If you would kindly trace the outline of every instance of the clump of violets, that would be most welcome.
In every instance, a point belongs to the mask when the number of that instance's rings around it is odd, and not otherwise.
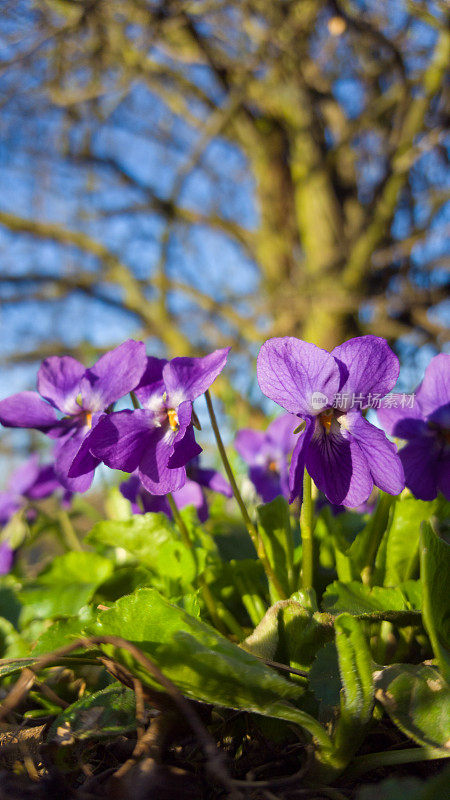
[[[76,478],[89,468],[90,459],[102,460],[108,467],[131,473],[135,472],[146,490],[155,495],[162,495],[179,490],[186,482],[186,464],[202,451],[195,439],[192,419],[193,401],[201,395],[210,387],[225,365],[230,348],[225,348],[200,358],[179,357],[169,361],[152,357],[147,358],[145,371],[134,393],[141,406],[133,411],[126,410],[104,415],[86,438],[68,474]]]
[[[0,527],[6,526],[15,513],[23,507],[27,500],[40,500],[48,497],[58,490],[63,488],[56,476],[53,465],[39,465],[39,456],[33,455],[12,473],[4,491],[0,492]],[[0,543],[0,575],[8,574],[12,566],[15,552],[7,539]],[[67,506],[70,502],[71,493],[66,490],[63,494],[62,504]]]
[[[143,375],[146,365],[145,345],[141,342],[129,340],[102,356],[91,368],[86,369],[80,362],[69,356],[46,358],[38,371],[37,386],[38,392],[28,391],[22,392],[0,401],[0,422],[7,427],[29,428],[38,430],[57,440],[55,450],[55,471],[58,479],[68,490],[81,492],[86,491],[92,483],[95,468],[101,462],[88,452],[85,456],[83,473],[69,476],[69,470],[85,438],[97,422],[103,412],[114,406],[115,402],[135,388]]]
[[[411,406],[405,407],[401,396],[393,394],[390,400],[389,406],[380,407],[377,413],[381,423],[390,435],[407,440],[407,444],[399,451],[404,470],[406,485],[418,499],[433,500],[439,491],[450,501],[450,354],[440,354],[433,358],[426,369],[423,380],[413,395],[413,402]]]
[[[361,412],[393,389],[399,375],[399,361],[384,339],[369,335],[352,339],[338,346],[330,353],[314,345],[292,337],[273,338],[265,342],[259,352],[257,363],[258,382],[264,394],[304,422],[294,448],[289,473],[290,502],[301,495],[305,467],[316,485],[332,504],[355,507],[366,501],[374,486],[392,494],[399,494],[405,486],[403,468],[395,446],[380,429],[368,422]]]
[[[64,488],[56,476],[53,464],[39,465],[39,456],[33,455],[12,473],[4,491],[0,491],[0,526],[6,525],[13,515],[22,508],[26,500],[40,500],[48,497],[58,490]],[[65,506],[70,502],[71,493],[66,490],[63,494],[62,502]]]
[[[298,418],[290,414],[284,414],[272,421],[265,432],[251,429],[243,429],[239,431],[235,439],[235,448],[244,461],[249,465],[248,475],[254,486],[264,503],[271,502],[277,495],[283,495],[289,500],[289,457],[297,440],[294,431],[299,425]]]
[[[196,509],[200,522],[205,522],[208,517],[208,507],[204,487],[228,497],[232,497],[232,490],[230,486],[220,473],[214,470],[201,468],[198,463],[198,459],[195,459],[187,465],[187,480],[183,487],[172,494],[176,507],[180,510],[191,505]],[[172,512],[166,496],[150,494],[144,487],[135,473],[126,481],[120,485],[121,494],[130,501],[133,513],[163,512],[172,519]]]

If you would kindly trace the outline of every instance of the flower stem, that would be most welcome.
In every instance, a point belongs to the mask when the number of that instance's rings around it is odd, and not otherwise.
[[[70,550],[81,551],[83,549],[76,534],[73,526],[67,511],[60,509],[58,513],[58,516],[60,527],[67,545]]]
[[[258,557],[262,564],[268,579],[270,580],[281,598],[285,598],[286,595],[271,565],[266,553],[263,542],[258,532],[256,527],[251,520],[238,487],[230,464],[225,449],[218,426],[210,395],[209,390],[205,390],[205,396],[206,402],[213,430],[220,455],[235,498],[238,505],[247,530],[254,546]]]
[[[207,609],[209,614],[217,629],[227,636],[228,630],[240,639],[245,638],[245,633],[239,623],[223,604],[217,601],[214,597],[207,583],[202,575],[197,575],[197,582]],[[185,522],[178,509],[171,493],[167,493],[167,498],[175,521],[179,529],[183,543],[191,552],[195,549]]]
[[[314,510],[314,504],[312,498],[312,481],[305,467],[303,479],[303,497],[300,515],[300,526],[302,545],[302,588],[306,590],[313,587],[314,569],[313,546]]]
[[[132,391],[130,392],[130,396],[134,409],[136,410],[141,408],[140,404],[136,396],[134,391]]]
[[[172,512],[175,521],[179,529],[183,542],[188,549],[193,550],[193,544],[191,539],[189,533],[188,529],[175,503],[172,493],[168,492],[166,496]]]

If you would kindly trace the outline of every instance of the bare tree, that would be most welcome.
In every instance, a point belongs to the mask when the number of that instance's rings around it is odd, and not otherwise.
[[[247,355],[265,335],[296,335],[329,348],[351,335],[369,331],[391,339],[413,334],[415,342],[441,345],[444,327],[438,311],[448,289],[443,268],[445,166],[443,85],[450,49],[446,3],[391,0],[135,0],[23,0],[2,3],[3,61],[0,66],[3,190],[0,201],[0,243],[3,255],[0,289],[7,321],[21,309],[45,320],[24,345],[19,326],[10,342],[7,358],[32,360],[56,349],[77,351],[88,338],[92,319],[105,307],[170,353],[207,349],[228,342]],[[67,332],[68,307],[82,296],[85,312]]]

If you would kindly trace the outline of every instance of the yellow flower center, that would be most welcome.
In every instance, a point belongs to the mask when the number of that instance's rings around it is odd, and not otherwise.
[[[328,434],[330,431],[333,418],[333,409],[327,409],[319,415],[320,422]]]
[[[271,461],[268,465],[268,467],[269,471],[276,472],[277,472],[277,465],[275,461]]]
[[[170,428],[174,431],[177,431],[179,427],[179,422],[177,412],[175,409],[168,409],[167,414],[169,421]]]
[[[88,411],[86,412],[85,413],[85,423],[89,429],[90,428],[92,427],[92,413]]]

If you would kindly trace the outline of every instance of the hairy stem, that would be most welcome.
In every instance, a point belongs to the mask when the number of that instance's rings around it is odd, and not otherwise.
[[[199,575],[196,579],[209,614],[217,629],[222,633],[226,635],[229,631],[237,636],[239,639],[244,638],[245,633],[237,621],[224,605],[215,599],[210,589],[203,576]],[[181,536],[183,542],[188,549],[193,551],[194,547],[187,527],[176,505],[172,494],[168,493],[167,498],[175,521],[179,529]]]
[[[312,498],[312,480],[305,468],[303,479],[303,497],[300,515],[300,526],[302,545],[302,588],[306,590],[313,587],[314,571],[313,537],[314,519],[314,504]]]
[[[235,498],[241,512],[244,522],[257,554],[263,566],[268,579],[270,580],[281,598],[286,598],[285,593],[270,563],[261,538],[256,527],[251,520],[235,479],[231,466],[228,459],[218,426],[209,391],[208,389],[205,393],[205,397],[212,426],[221,458]]]
[[[58,518],[64,539],[70,550],[80,551],[83,549],[76,534],[68,513],[64,509],[60,509],[58,513]]]

